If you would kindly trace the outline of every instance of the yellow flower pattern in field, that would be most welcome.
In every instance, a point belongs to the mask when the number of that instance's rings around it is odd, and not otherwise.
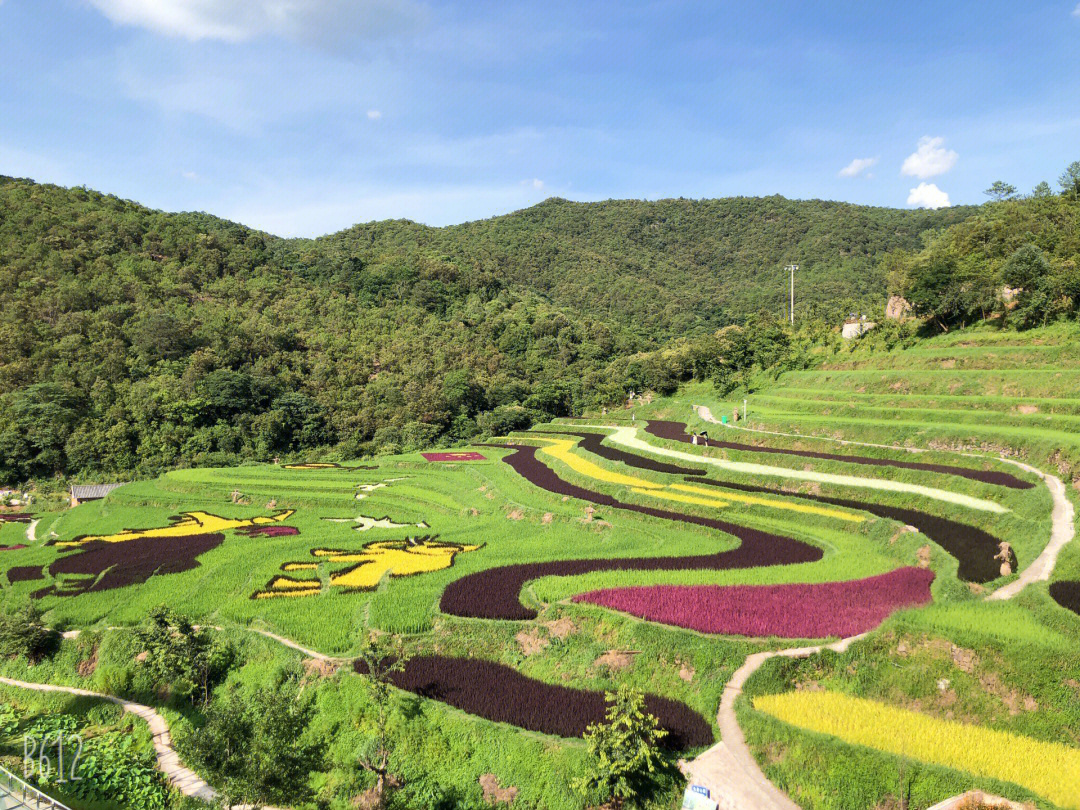
[[[739,503],[777,508],[808,514],[814,514],[856,523],[865,521],[864,516],[832,508],[816,506],[804,503],[780,502],[739,493],[724,491],[721,496],[726,500]],[[717,491],[681,484],[672,484],[671,489],[707,495],[716,496]]]
[[[332,563],[354,562],[358,563],[347,570],[330,575],[331,585],[354,589],[373,589],[387,572],[396,577],[408,576],[440,570],[450,567],[457,553],[476,551],[481,546],[442,542],[426,538],[416,540],[390,541],[377,542],[366,545],[358,552],[327,549],[315,549],[311,553]]]
[[[316,595],[321,591],[321,582],[317,580],[299,580],[288,577],[279,576],[272,579],[265,590],[260,591],[252,596],[256,599],[261,599],[279,597],[294,597]]]
[[[166,527],[143,529],[126,529],[113,534],[81,536],[70,541],[56,542],[57,547],[73,547],[96,541],[115,543],[144,538],[181,537],[222,532],[226,530],[277,523],[285,520],[294,514],[296,510],[285,510],[273,516],[259,516],[248,519],[233,519],[225,518],[201,511],[185,512]]]
[[[648,480],[611,471],[573,453],[574,440],[550,440],[550,445],[541,448],[541,452],[554,457],[582,475],[605,482],[644,489],[662,489],[663,485]]]
[[[1015,734],[935,718],[875,701],[847,696],[840,693],[799,691],[785,694],[762,696],[753,699],[754,708],[785,722],[812,731],[835,736],[848,743],[865,746],[898,755],[1020,785],[1063,807],[1080,809],[1080,749],[1057,743],[1044,742]]]
[[[330,575],[330,585],[349,590],[369,590],[375,588],[384,576],[405,577],[449,568],[458,553],[475,551],[482,546],[438,541],[429,537],[369,543],[358,550],[317,548],[310,551],[313,556],[329,564],[354,563],[354,565]],[[253,594],[251,598],[260,599],[281,596],[317,595],[321,589],[320,581],[276,576],[261,590]],[[316,570],[317,562],[286,562],[280,569],[288,572]]]
[[[665,485],[637,477],[611,471],[575,454],[572,450],[575,444],[573,440],[556,439],[541,448],[542,452],[562,462],[581,475],[609,483],[626,486],[636,493],[645,494],[672,501],[722,508],[733,502],[779,509],[807,514],[814,514],[856,523],[866,520],[863,516],[837,509],[750,496],[732,492],[723,492],[680,484]],[[673,490],[707,497],[675,494]]]

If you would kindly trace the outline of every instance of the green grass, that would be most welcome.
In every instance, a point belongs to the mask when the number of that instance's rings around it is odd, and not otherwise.
[[[179,470],[120,488],[104,500],[43,517],[34,547],[0,554],[0,573],[13,565],[48,565],[60,552],[43,541],[164,525],[172,514],[195,510],[241,519],[292,508],[296,537],[247,537],[232,531],[190,571],[152,578],[142,587],[38,600],[55,626],[97,628],[99,634],[65,643],[56,657],[31,668],[18,659],[0,665],[6,675],[105,689],[125,670],[132,696],[161,703],[139,683],[130,632],[103,628],[137,624],[149,608],[164,602],[204,623],[222,625],[241,653],[236,681],[249,687],[302,657],[243,628],[266,628],[329,654],[349,656],[372,628],[404,634],[410,650],[492,659],[549,682],[600,690],[625,682],[683,701],[712,721],[726,680],[750,652],[795,645],[792,640],[712,637],[569,602],[574,594],[595,588],[656,583],[753,583],[822,582],[868,576],[914,563],[927,539],[877,517],[858,524],[737,502],[723,509],[663,501],[587,476],[542,453],[539,457],[566,480],[622,500],[715,517],[797,538],[825,550],[818,563],[732,571],[603,572],[527,583],[521,599],[541,612],[534,622],[480,621],[442,615],[437,604],[447,582],[491,566],[579,557],[686,555],[732,547],[736,540],[716,532],[602,506],[586,524],[585,503],[539,490],[499,460],[507,451],[479,447],[487,462],[431,465],[416,453],[380,458],[374,470],[287,470],[269,465]],[[1071,481],[1080,466],[1080,359],[1073,331],[1056,327],[1020,335],[983,329],[936,338],[906,350],[878,351],[858,344],[822,359],[821,367],[763,380],[749,397],[750,426],[800,435],[787,437],[725,432],[733,440],[1001,470],[1039,481],[992,455],[1003,450]],[[934,605],[898,613],[850,654],[768,665],[747,688],[780,689],[807,682],[1073,745],[1078,745],[1076,649],[1080,649],[1080,619],[1055,605],[1040,582],[1009,603],[989,603],[956,578],[956,560],[930,542]],[[394,721],[401,745],[397,767],[415,792],[436,783],[443,794],[409,794],[420,804],[479,805],[478,776],[489,771],[518,789],[522,807],[576,808],[569,781],[581,767],[582,744],[482,721],[432,701],[405,698]],[[680,450],[791,469],[893,478],[996,501],[1010,510],[1004,514],[983,513],[908,494],[770,478],[765,483],[913,508],[977,525],[1012,544],[1023,566],[1040,552],[1049,534],[1050,499],[1045,486],[1015,491],[937,473],[665,443]],[[871,807],[897,795],[897,758],[804,732],[755,712],[743,700],[739,717],[765,770],[807,810]],[[374,591],[274,600],[250,599],[288,561],[311,560],[312,547],[356,549],[372,541],[404,538],[411,534],[436,534],[445,541],[484,545],[440,571],[382,581]],[[312,779],[326,807],[343,808],[363,786],[352,764],[370,713],[362,680],[342,670],[318,684],[317,731],[333,741],[326,770]],[[708,404],[717,416],[742,403],[742,391],[722,402],[709,385],[697,384],[645,406],[587,417],[588,423],[621,424],[653,418],[680,419],[717,437],[724,429],[696,419],[690,405]],[[909,764],[911,808],[925,807],[971,784],[961,773]],[[358,532],[354,524],[325,521],[362,515],[431,526]],[[585,454],[603,469],[663,484],[682,483],[682,477],[652,473]],[[931,448],[916,457],[897,449],[843,447],[809,435]],[[180,738],[199,720],[187,706],[163,705]],[[0,574],[4,603],[18,603],[45,583],[10,583]],[[1055,577],[1080,577],[1080,543],[1064,550]],[[101,674],[81,678],[76,667],[97,639]],[[609,650],[631,651],[627,668],[613,672],[596,662]],[[980,663],[969,672],[956,671],[951,649],[972,650]],[[0,545],[26,541],[24,524],[0,525]],[[761,485],[758,477],[709,468],[710,479]],[[1015,799],[1034,798],[1015,785],[979,784]],[[936,683],[947,677],[955,696],[944,706]],[[529,656],[517,638],[522,632],[542,642]],[[572,629],[562,640],[549,627],[555,619]],[[358,485],[387,483],[357,499]],[[953,447],[976,451],[980,458],[957,456]],[[325,582],[333,568],[323,563],[317,573]],[[781,504],[789,499],[779,492],[763,498]],[[902,643],[918,652],[901,656]]]

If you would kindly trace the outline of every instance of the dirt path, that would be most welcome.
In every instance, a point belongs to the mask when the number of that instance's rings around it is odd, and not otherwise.
[[[1065,485],[1060,478],[1043,472],[1027,464],[1007,458],[1002,458],[1007,462],[1039,476],[1047,485],[1053,502],[1051,517],[1052,525],[1050,540],[1038,557],[1021,572],[1016,580],[990,594],[986,601],[999,601],[1013,598],[1031,583],[1048,580],[1055,566],[1059,554],[1063,547],[1071,541],[1075,535],[1075,510],[1073,504],[1067,498]]]
[[[1002,456],[994,458],[1036,475],[1044,481],[1050,493],[1053,504],[1051,516],[1052,526],[1050,540],[1036,559],[1022,571],[1017,579],[987,596],[986,601],[1000,601],[1012,599],[1033,582],[1048,580],[1062,548],[1075,537],[1075,508],[1067,498],[1065,485],[1061,479],[1022,462]],[[899,447],[823,437],[804,436],[729,425],[722,426],[752,432],[805,439],[812,438],[836,442],[843,445],[857,445],[919,453],[927,451],[921,448]],[[693,405],[693,410],[705,421],[721,425],[713,416],[709,408],[705,406]],[[991,456],[955,451],[944,451],[970,458],[991,458]]]
[[[352,659],[335,658],[302,646],[296,642],[284,637],[265,630],[254,628],[244,628],[249,631],[259,634],[294,650],[298,651],[311,658],[321,661],[338,664],[345,662]]]
[[[33,519],[28,525],[26,531],[26,538],[31,544],[36,543],[36,528],[40,521],[39,519]]]
[[[717,718],[721,733],[721,741],[690,762],[681,763],[681,768],[690,783],[702,785],[709,789],[722,810],[799,810],[799,806],[772,784],[761,770],[747,745],[735,713],[735,703],[747,679],[769,659],[775,657],[801,658],[810,656],[826,649],[843,652],[855,641],[866,635],[862,634],[825,646],[815,646],[757,653],[750,655],[725,686]]]
[[[173,746],[167,720],[151,707],[103,694],[80,688],[14,680],[0,676],[0,683],[10,686],[44,692],[58,692],[106,700],[119,706],[126,712],[133,714],[146,722],[150,729],[158,767],[169,783],[183,794],[216,805],[218,793],[193,771],[184,766]],[[231,810],[252,810],[250,805],[234,805]],[[284,810],[271,806],[260,806],[260,810]]]
[[[215,801],[217,794],[203,779],[182,764],[172,744],[168,725],[164,717],[150,707],[80,688],[19,681],[0,676],[0,684],[44,692],[61,692],[74,695],[98,698],[118,705],[126,712],[136,715],[147,723],[151,732],[159,770],[164,774],[169,783],[184,794],[209,802]]]
[[[828,483],[840,486],[908,493],[981,511],[996,513],[1007,513],[1008,509],[994,501],[961,494],[938,488],[887,479],[821,472],[747,462],[740,462],[685,452],[655,445],[638,438],[636,427],[608,425],[583,425],[614,430],[607,438],[613,443],[641,451],[717,467],[727,470],[751,475]]]

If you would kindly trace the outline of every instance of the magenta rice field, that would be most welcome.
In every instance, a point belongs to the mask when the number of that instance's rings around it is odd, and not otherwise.
[[[792,638],[820,638],[856,635],[873,629],[896,610],[931,602],[930,585],[934,578],[933,571],[906,566],[888,573],[858,580],[813,584],[747,585],[658,585],[602,589],[574,596],[574,601],[594,604],[631,614],[647,620],[712,634]]]

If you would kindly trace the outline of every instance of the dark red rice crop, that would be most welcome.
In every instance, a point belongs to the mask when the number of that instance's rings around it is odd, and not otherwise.
[[[535,457],[536,447],[497,445],[515,451],[503,459],[531,483],[556,494],[570,496],[601,505],[710,528],[733,535],[742,542],[738,548],[713,554],[672,557],[646,557],[599,559],[573,559],[509,565],[483,570],[458,579],[447,586],[440,601],[440,609],[445,613],[466,617],[494,619],[527,620],[536,617],[537,613],[521,604],[519,595],[524,582],[546,576],[571,576],[598,571],[728,569],[813,562],[822,559],[822,549],[795,539],[715,519],[621,502],[606,494],[591,491],[565,481]]]
[[[1080,581],[1069,580],[1052,582],[1049,587],[1049,592],[1052,598],[1061,606],[1079,615],[1080,615]]]
[[[11,583],[27,581],[31,581],[44,578],[42,576],[41,565],[37,566],[16,566],[9,569],[5,572],[8,579]]]
[[[780,448],[722,441],[711,439],[699,439],[699,443],[705,442],[708,446],[746,452],[780,454],[834,461],[877,466],[883,466],[950,474],[985,483],[998,485],[1016,489],[1029,489],[1035,487],[1033,483],[1020,479],[1009,473],[930,463],[903,461],[873,457],[836,454],[789,448]],[[678,421],[650,420],[646,426],[646,432],[658,438],[688,443],[692,441],[686,430],[686,424]]]
[[[249,537],[260,536],[272,537],[287,536],[291,536],[299,534],[299,529],[292,526],[287,526],[279,525],[255,525],[242,527],[236,530],[237,534],[244,535]]]
[[[437,656],[420,656],[408,660],[403,671],[394,673],[391,677],[395,686],[423,697],[445,703],[472,715],[533,731],[565,737],[581,737],[591,723],[602,721],[605,715],[605,702],[603,692],[550,684],[528,677],[505,665],[480,659]],[[675,751],[705,746],[714,742],[711,727],[702,716],[681,702],[650,694],[646,698],[646,707],[668,733],[663,743]],[[365,675],[367,666],[359,660],[354,663],[354,670]]]
[[[766,487],[694,478],[692,482],[745,492],[776,494],[863,511],[912,526],[941,546],[958,561],[958,577],[965,581],[983,583],[991,581],[1000,576],[1000,561],[994,559],[999,549],[999,540],[984,530],[967,524],[934,515],[918,510],[874,503],[802,493],[786,492]]]
[[[930,585],[934,578],[933,571],[906,566],[885,574],[857,580],[811,584],[745,585],[656,585],[602,589],[574,596],[574,601],[600,605],[648,620],[707,633],[764,637],[804,638],[845,637],[869,631],[898,609],[931,602]]]
[[[199,567],[198,556],[220,545],[225,536],[220,532],[176,537],[144,537],[118,542],[91,541],[56,559],[49,567],[49,573],[60,581],[59,588],[54,586],[35,592],[34,598],[54,593],[67,596],[107,590],[145,583],[151,576],[183,572]]]
[[[27,548],[27,544],[17,544],[9,546],[5,545],[0,545],[0,551],[10,551],[23,549]]]

